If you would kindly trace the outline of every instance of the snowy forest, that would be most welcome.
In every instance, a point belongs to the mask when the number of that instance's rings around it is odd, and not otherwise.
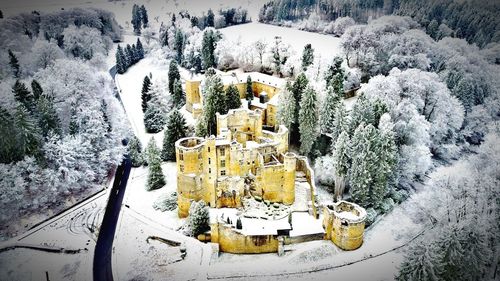
[[[65,208],[65,203],[72,197],[79,200],[103,188],[125,151],[121,144],[122,138],[128,134],[128,126],[125,120],[123,109],[114,95],[114,84],[106,69],[105,59],[114,41],[121,39],[121,31],[112,13],[103,10],[81,8],[50,13],[31,12],[7,18],[0,22],[1,35],[0,74],[0,128],[2,136],[0,140],[0,188],[2,208],[0,226],[2,236],[11,235],[19,221],[35,212],[44,213],[48,210],[55,211]]]

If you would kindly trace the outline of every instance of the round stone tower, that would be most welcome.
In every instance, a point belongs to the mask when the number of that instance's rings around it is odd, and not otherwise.
[[[364,233],[366,214],[365,209],[358,205],[347,201],[340,201],[332,205],[325,206],[324,213],[324,220],[323,225],[325,229],[325,239],[331,239],[339,248],[346,250],[353,250],[358,248],[362,245]]]
[[[191,200],[197,201],[203,199],[204,195],[204,189],[202,184],[203,166],[203,150],[205,142],[203,138],[193,137],[179,139],[175,144],[177,167],[177,192],[178,214],[181,218],[188,217]]]

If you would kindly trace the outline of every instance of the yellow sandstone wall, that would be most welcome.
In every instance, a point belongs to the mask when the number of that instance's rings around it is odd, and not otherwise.
[[[334,211],[327,206],[325,206],[323,210],[323,227],[325,230],[325,234],[324,238],[331,241],[340,248],[346,250],[353,250],[358,248],[362,245],[363,241],[365,225],[364,219],[366,215],[362,215],[362,218],[357,220],[352,220],[342,219],[337,216]],[[353,204],[345,202],[348,204]]]
[[[218,223],[211,224],[211,243],[219,243],[219,247],[220,251],[230,253],[241,254],[264,253],[270,253],[277,252],[279,243],[277,237],[273,235],[251,236],[245,236],[229,226]]]
[[[196,103],[200,103],[201,102],[199,89],[200,83],[200,81],[187,80],[185,81],[186,101],[186,109],[190,112],[192,112],[192,105]]]

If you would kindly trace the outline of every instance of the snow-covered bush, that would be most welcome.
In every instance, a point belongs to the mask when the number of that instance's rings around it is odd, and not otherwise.
[[[361,82],[361,72],[359,69],[355,68],[349,68],[346,74],[345,81],[344,79],[343,86],[344,90],[348,91],[349,90],[359,87]]]
[[[365,221],[365,225],[368,226],[374,223],[375,220],[378,215],[378,212],[373,208],[368,208],[367,210],[366,208],[367,215]]]
[[[192,202],[190,207],[188,221],[188,225],[192,235],[195,237],[209,230],[210,229],[209,222],[210,217],[209,216],[209,210],[207,205],[202,200],[197,202]]]
[[[176,191],[171,193],[162,195],[154,202],[153,207],[155,210],[159,210],[162,212],[175,210],[177,207],[177,195]]]
[[[335,162],[333,156],[329,155],[325,155],[316,159],[314,166],[315,176],[316,181],[321,184],[331,187],[331,191],[333,189],[335,178]]]

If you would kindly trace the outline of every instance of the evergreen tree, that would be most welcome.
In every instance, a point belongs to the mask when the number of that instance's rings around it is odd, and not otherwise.
[[[198,119],[196,122],[195,127],[195,135],[198,137],[204,137],[208,136],[208,133],[207,122],[205,122],[205,117],[203,113]]]
[[[131,45],[129,44],[128,43],[124,51],[127,64],[127,68],[131,66],[135,63],[134,57],[134,52]]]
[[[32,90],[33,94],[35,100],[39,99],[42,95],[43,94],[43,90],[41,86],[37,80],[33,79],[31,85]]]
[[[176,53],[176,59],[179,64],[181,63],[183,59],[184,45],[184,36],[181,30],[180,29],[176,29],[174,40],[174,49]]]
[[[148,27],[148,23],[149,23],[147,11],[144,5],[141,5],[139,10],[142,24],[143,24],[143,28],[144,28]]]
[[[182,88],[181,81],[179,80],[175,80],[174,83],[174,87],[172,97],[172,101],[175,109],[176,108],[181,108],[184,104],[185,99],[184,94]]]
[[[283,90],[280,94],[280,102],[278,105],[278,119],[279,123],[285,126],[290,130],[292,125],[295,121],[296,102],[293,93],[289,89],[290,85],[288,81],[287,84]]]
[[[330,86],[327,92],[326,98],[322,106],[320,116],[320,130],[322,134],[331,135],[334,129],[335,121],[335,115],[340,102],[340,99],[334,91],[334,87]]]
[[[318,121],[316,92],[309,86],[304,92],[300,103],[299,120],[299,126],[301,147],[300,148],[301,154],[308,155],[312,148],[313,144],[316,139],[317,135],[317,131],[316,126]]]
[[[144,58],[145,54],[144,49],[142,43],[138,37],[136,44],[137,59],[140,60]]]
[[[31,112],[33,112],[35,104],[35,100],[34,96],[28,89],[25,84],[21,82],[17,79],[12,89],[15,99]]]
[[[116,55],[115,53],[116,64],[116,68],[118,73],[121,74],[125,73],[128,67],[127,62],[125,58],[125,55],[121,46],[119,45],[118,44]]]
[[[326,80],[326,85],[331,85],[329,84],[333,82],[335,76],[339,75],[339,79],[341,78],[342,82],[344,80],[345,74],[343,69],[341,65],[343,61],[342,57],[336,56],[328,67],[324,74],[325,82]]]
[[[254,96],[252,86],[252,81],[250,75],[247,76],[246,85],[246,99],[249,101],[253,100]]]
[[[145,76],[143,82],[143,84],[141,92],[141,98],[142,104],[141,102],[143,113],[147,112],[146,111],[148,106],[148,102],[150,101],[152,97],[150,92],[152,84],[150,79],[149,76]]]
[[[152,98],[148,103],[147,108],[144,114],[144,121],[146,132],[151,133],[156,133],[160,132],[164,128],[166,120],[164,111],[159,102]]]
[[[379,134],[374,147],[375,158],[376,164],[374,165],[373,182],[371,189],[370,201],[375,208],[380,207],[386,194],[388,193],[388,187],[389,179],[394,170],[396,163],[397,148],[395,141],[395,136],[393,130],[394,125],[392,123],[388,114],[384,114],[380,121],[379,130]]]
[[[168,81],[169,93],[173,95],[174,93],[174,84],[176,80],[180,81],[181,77],[180,78],[180,73],[179,71],[177,62],[175,60],[171,60],[169,66],[168,77]]]
[[[351,119],[350,120],[350,129],[351,135],[361,123],[365,123],[365,125],[374,124],[375,118],[372,106],[369,100],[368,100],[362,93],[356,102],[353,107],[350,115]]]
[[[136,35],[140,35],[141,33],[141,24],[142,22],[141,11],[138,5],[136,4],[133,5],[132,14],[132,18],[131,22],[133,27],[134,32]]]
[[[381,100],[378,98],[373,102],[372,106],[374,118],[373,125],[378,127],[379,125],[380,120],[381,116],[388,112],[389,112],[389,110],[385,103]]]
[[[333,154],[335,165],[335,199],[340,200],[343,194],[345,186],[345,180],[348,174],[350,167],[350,160],[351,153],[349,144],[350,142],[349,137],[346,131],[343,131],[339,136],[337,140],[334,144]]]
[[[370,125],[367,126],[362,122],[356,129],[352,138],[352,150],[351,157],[352,161],[350,173],[350,193],[353,201],[360,204],[365,207],[369,205],[370,186],[372,182],[372,178],[373,164],[372,159],[373,159],[371,143],[372,140],[369,135],[372,131],[373,126]],[[367,129],[370,126],[372,128]]]
[[[14,128],[16,128],[16,133],[15,137],[19,151],[20,155],[39,156],[41,141],[40,133],[38,127],[35,120],[31,117],[27,109],[22,105],[17,107],[13,120],[14,120]]]
[[[54,107],[53,98],[46,96],[40,96],[36,102],[37,107],[36,109],[37,113],[38,125],[40,129],[43,136],[47,137],[51,131],[59,135],[61,134],[61,127],[60,120]]]
[[[215,26],[215,22],[214,20],[215,16],[212,10],[210,9],[209,8],[207,15],[205,23],[205,27],[213,27]]]
[[[148,173],[147,183],[146,188],[149,191],[158,189],[164,186],[166,183],[162,170],[161,164],[160,151],[156,144],[156,142],[153,137],[152,137],[148,144],[147,149]]]
[[[223,85],[221,79],[218,75],[214,75],[207,78],[204,108],[205,121],[207,124],[207,130],[209,135],[217,135],[216,113],[225,114],[225,110],[227,109],[225,102],[225,94],[223,89]]]
[[[241,103],[240,94],[237,87],[232,84],[226,89],[225,97],[226,95],[226,105],[228,110],[240,108],[242,104]]]
[[[436,39],[438,34],[439,23],[434,19],[429,23],[429,25],[427,27],[427,33],[434,39]]]
[[[289,129],[291,129],[291,140],[297,139],[298,141],[299,135],[299,112],[301,100],[303,93],[307,87],[309,82],[304,73],[300,73],[295,80],[291,85],[290,90],[292,93],[294,97],[295,101],[295,109],[293,127]]]
[[[209,214],[209,210],[204,201],[200,201],[196,202],[192,202],[189,212],[188,224],[190,228],[192,234],[195,238],[200,234],[202,234],[209,230],[210,230],[209,221],[210,217]]]
[[[79,132],[80,128],[78,119],[77,114],[77,109],[75,104],[73,102],[71,105],[70,115],[71,113],[69,125],[69,134],[71,135],[75,135]]]
[[[332,126],[331,131],[332,142],[334,143],[342,132],[349,132],[349,125],[348,114],[344,104],[340,102],[337,107],[333,118],[334,121]]]
[[[312,44],[306,44],[303,51],[302,56],[302,67],[303,71],[306,71],[309,66],[313,64],[314,58],[314,50],[311,45]]]
[[[206,69],[216,66],[216,62],[215,51],[217,44],[218,39],[219,41],[219,34],[214,31],[215,30],[210,29],[209,30],[205,30],[203,34],[202,45],[202,60],[203,68]]]
[[[166,128],[164,132],[163,147],[161,155],[162,160],[167,161],[176,161],[175,142],[180,139],[186,137],[187,128],[185,119],[180,112],[176,108],[168,115],[167,121]]]
[[[20,67],[18,59],[10,49],[8,50],[9,60],[9,64],[12,69],[12,72],[14,76],[14,78],[19,78],[20,76]]]
[[[128,152],[131,159],[132,165],[134,167],[139,167],[143,165],[145,161],[142,151],[142,146],[140,140],[134,135],[133,135],[128,145]]]

